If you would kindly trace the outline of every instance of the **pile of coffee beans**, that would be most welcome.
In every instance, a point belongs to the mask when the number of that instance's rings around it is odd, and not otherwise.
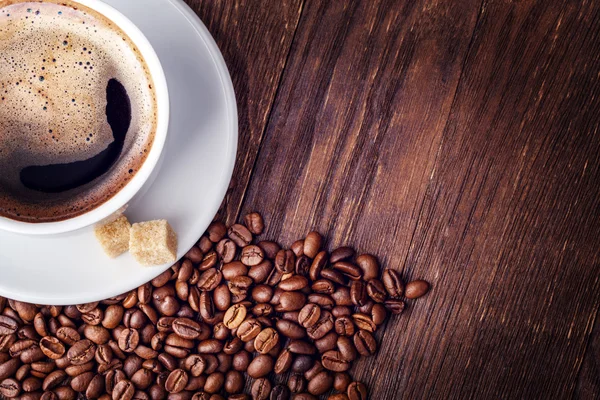
[[[369,397],[364,383],[354,381],[347,372],[358,357],[374,355],[378,347],[374,334],[390,314],[400,314],[404,309],[406,300],[421,297],[430,289],[427,282],[418,280],[405,284],[399,273],[391,268],[381,272],[377,258],[367,254],[357,255],[351,247],[341,247],[328,254],[323,248],[323,237],[314,231],[285,250],[273,241],[252,242],[265,228],[260,214],[252,213],[244,218],[245,225],[236,224],[228,228],[221,222],[212,223],[205,234],[184,258],[150,282],[128,293],[104,301],[63,307],[34,305],[0,298],[0,394],[6,398],[64,400],[82,398],[108,400],[153,400],[286,399],[307,400],[331,393],[329,400],[364,400]],[[250,394],[245,393],[247,375],[252,381],[248,386]]]

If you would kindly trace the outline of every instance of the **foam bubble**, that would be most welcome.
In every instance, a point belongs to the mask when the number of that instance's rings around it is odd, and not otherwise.
[[[135,45],[116,25],[94,11],[78,4],[63,0],[47,0],[43,2],[9,0],[3,1],[0,10],[0,214],[15,219],[40,222],[66,219],[90,210],[105,202],[131,179],[144,161],[153,140],[156,126],[156,100],[149,72]],[[131,103],[132,118],[121,156],[108,172],[89,184],[63,193],[47,194],[28,189],[21,184],[19,174],[22,169],[29,166],[76,162],[87,159],[101,152],[114,140],[106,115],[106,97],[107,83],[114,78],[125,87]]]

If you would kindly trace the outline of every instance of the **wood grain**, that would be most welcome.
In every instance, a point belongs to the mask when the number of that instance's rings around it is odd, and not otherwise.
[[[432,2],[307,2],[243,209],[262,211],[268,222],[268,235],[288,244],[313,228],[328,235],[330,248],[345,242],[380,256],[384,265],[402,270],[408,278],[424,277],[434,283],[434,291],[400,319],[387,324],[378,357],[360,362],[353,374],[370,385],[372,398],[389,399],[443,398],[568,398],[573,396],[586,349],[595,351],[588,343],[600,303],[598,193],[600,139],[598,135],[599,5],[592,2],[493,1],[444,3]],[[582,399],[600,396],[593,387]]]
[[[237,100],[239,124],[239,138],[236,165],[229,190],[217,217],[230,222],[236,219],[258,151],[284,67],[302,8],[302,0],[283,0],[261,3],[255,1],[235,0],[220,1],[198,0],[186,0],[187,4],[197,13],[215,39],[223,55],[229,69],[233,82]]]

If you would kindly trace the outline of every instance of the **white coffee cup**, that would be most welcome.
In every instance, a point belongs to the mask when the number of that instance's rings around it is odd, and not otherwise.
[[[123,210],[149,179],[158,165],[166,140],[169,122],[169,98],[166,78],[159,59],[151,45],[142,32],[126,17],[114,8],[99,0],[71,0],[96,11],[115,23],[131,40],[139,50],[149,70],[153,83],[156,96],[157,118],[156,129],[152,145],[146,159],[137,173],[126,185],[111,198],[99,206],[79,216],[56,222],[23,222],[0,216],[0,229],[14,233],[36,235],[47,235],[64,233],[76,230],[92,225],[109,218],[119,211]]]

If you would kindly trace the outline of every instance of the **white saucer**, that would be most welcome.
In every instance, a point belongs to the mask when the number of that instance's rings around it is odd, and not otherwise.
[[[171,99],[171,122],[162,165],[154,181],[130,204],[126,213],[132,222],[163,218],[167,218],[179,236],[179,257],[183,256],[195,243],[214,217],[227,190],[234,166],[238,134],[236,101],[230,77],[221,53],[204,25],[182,0],[103,0],[127,16],[142,30],[157,52],[166,74]],[[75,304],[94,301],[118,295],[147,282],[170,266],[154,267],[140,267],[128,253],[112,261],[106,257],[95,239],[92,228],[87,228],[70,234],[48,237],[31,237],[0,232],[0,296],[40,304],[56,305]]]

